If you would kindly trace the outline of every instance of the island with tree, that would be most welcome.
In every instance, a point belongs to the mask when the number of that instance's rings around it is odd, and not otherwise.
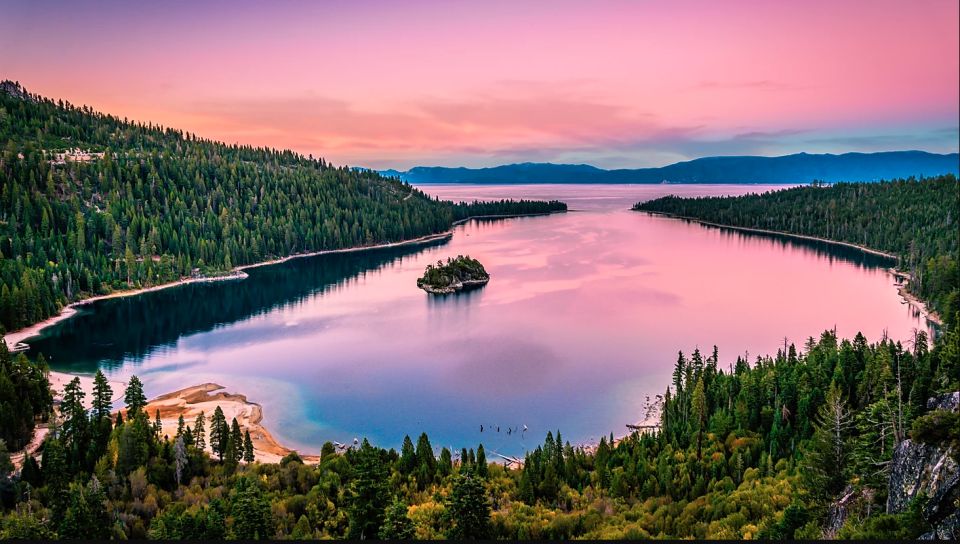
[[[417,286],[432,294],[451,294],[467,289],[479,287],[489,282],[490,276],[480,262],[467,256],[459,255],[455,258],[448,258],[446,262],[438,260],[436,265],[431,264],[426,267],[423,277],[417,279]]]

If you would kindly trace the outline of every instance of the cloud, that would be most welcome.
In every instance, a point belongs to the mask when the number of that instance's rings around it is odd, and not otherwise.
[[[391,104],[381,104],[375,109],[342,99],[312,95],[271,98],[195,101],[186,107],[194,120],[203,125],[202,132],[227,141],[256,144],[267,141],[303,152],[326,156],[367,156],[381,154],[386,157],[409,156],[458,156],[471,155],[483,157],[520,156],[550,158],[556,150],[619,148],[637,140],[649,141],[685,137],[702,127],[662,126],[656,115],[603,101],[584,90],[585,80],[554,86],[529,82],[504,81],[490,90],[454,97],[423,96]],[[364,164],[378,166],[375,159]]]
[[[957,127],[889,129],[879,134],[877,128],[858,134],[836,134],[835,130],[793,127],[771,130],[765,127],[739,126],[720,134],[712,122],[667,123],[655,113],[604,98],[593,80],[578,79],[551,83],[516,80],[499,81],[486,88],[454,95],[421,95],[390,102],[338,98],[308,93],[295,96],[194,101],[187,108],[199,125],[198,132],[228,141],[261,145],[265,142],[326,158],[338,164],[355,164],[378,168],[407,168],[418,165],[483,166],[509,162],[578,162],[614,169],[656,166],[708,155],[775,155],[803,151],[817,152],[867,151],[914,148],[942,151],[956,151]],[[703,81],[697,87],[701,89],[746,88],[781,90],[789,87],[770,80],[735,82]]]
[[[693,90],[757,90],[780,91],[805,89],[810,87],[769,80],[735,81],[724,81],[704,80],[690,88]]]

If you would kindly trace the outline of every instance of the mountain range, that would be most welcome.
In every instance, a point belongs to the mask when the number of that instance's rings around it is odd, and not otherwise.
[[[399,178],[412,184],[451,183],[693,183],[806,183],[815,181],[834,182],[870,182],[885,179],[930,176],[952,173],[957,175],[960,158],[957,153],[938,154],[921,151],[891,151],[871,153],[818,154],[800,153],[775,157],[751,156],[726,156],[706,157],[653,168],[607,170],[583,164],[522,163],[483,168],[447,167],[415,167],[407,171],[381,170],[382,175]]]

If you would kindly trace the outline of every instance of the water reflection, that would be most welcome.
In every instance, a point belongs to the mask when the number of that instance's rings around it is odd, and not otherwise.
[[[884,260],[845,248],[800,240],[719,229],[628,211],[634,202],[666,193],[709,194],[759,191],[759,187],[562,187],[560,196],[586,211],[544,217],[475,221],[457,227],[451,240],[425,247],[330,255],[252,270],[248,280],[195,285],[97,304],[30,344],[50,357],[53,368],[89,372],[100,366],[120,380],[135,372],[144,377],[148,396],[212,380],[263,404],[265,421],[280,441],[315,452],[326,439],[347,442],[362,435],[383,446],[399,446],[405,434],[429,433],[434,444],[458,447],[483,443],[487,449],[517,455],[557,428],[574,444],[612,432],[619,434],[641,417],[646,397],[664,392],[678,351],[718,349],[724,368],[738,355],[776,352],[785,336],[799,345],[829,327],[850,338],[860,330],[872,340],[885,333],[896,339],[910,339],[912,329],[923,326],[898,297]],[[415,285],[427,264],[461,254],[479,259],[492,276],[484,288],[446,297],[429,296]],[[491,188],[452,187],[441,198],[467,199],[479,193],[492,197],[543,198],[550,187],[499,186]],[[506,434],[505,429],[525,426],[531,431]]]
[[[405,258],[424,249],[444,244],[447,240],[437,240],[422,245],[335,254],[292,260],[280,265],[250,269],[246,280],[189,284],[132,297],[108,299],[80,307],[77,316],[45,331],[43,335],[28,341],[33,353],[41,353],[59,369],[85,373],[95,372],[98,367],[112,368],[128,363],[136,363],[153,353],[173,347],[181,337],[209,331],[281,308],[294,308],[309,297],[326,292],[335,292],[352,286],[389,265],[402,263]],[[286,333],[281,329],[262,327],[255,330],[228,332],[219,339],[230,342],[246,339],[254,332],[260,342],[278,339]],[[184,364],[150,368],[152,373],[185,368]],[[324,322],[306,323],[303,330],[323,328]]]

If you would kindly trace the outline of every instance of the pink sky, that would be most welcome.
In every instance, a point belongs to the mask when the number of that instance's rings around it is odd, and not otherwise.
[[[757,2],[734,1],[592,2],[362,2],[179,2],[161,6],[142,3],[77,1],[67,4],[34,0],[4,3],[0,17],[0,78],[19,80],[31,91],[134,119],[173,126],[225,141],[289,148],[343,164],[404,168],[420,164],[483,166],[522,161],[584,162],[606,167],[654,166],[706,155],[865,151],[904,149],[957,152],[960,91],[960,17],[957,0]]]

